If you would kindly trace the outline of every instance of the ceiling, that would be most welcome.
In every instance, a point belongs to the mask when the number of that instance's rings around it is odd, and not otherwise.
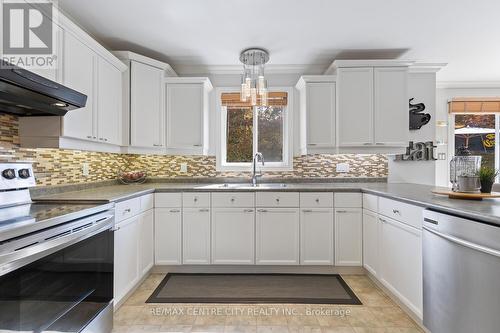
[[[496,0],[308,0],[67,0],[59,0],[59,6],[86,30],[110,48],[130,50],[168,62],[181,74],[207,72],[207,68],[222,68],[239,64],[238,59],[241,50],[251,46],[264,47],[270,51],[270,68],[285,68],[308,74],[321,73],[335,58],[396,58],[435,63],[449,63],[438,74],[438,81],[500,81],[500,1]]]

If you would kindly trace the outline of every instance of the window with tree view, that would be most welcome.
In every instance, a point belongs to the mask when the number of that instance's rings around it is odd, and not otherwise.
[[[286,150],[286,131],[287,93],[269,93],[269,106],[252,106],[245,102],[239,101],[239,93],[224,93],[221,95],[222,103],[222,126],[223,136],[221,151],[222,162],[221,165],[226,166],[245,166],[251,163],[255,153],[259,152],[263,154],[266,166],[277,167],[286,167],[288,163],[287,159],[288,153]]]

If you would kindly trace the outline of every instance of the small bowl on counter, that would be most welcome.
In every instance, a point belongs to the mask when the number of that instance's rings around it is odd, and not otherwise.
[[[147,177],[147,173],[144,171],[120,171],[118,174],[118,180],[123,184],[129,185],[134,184],[140,184],[145,182]]]

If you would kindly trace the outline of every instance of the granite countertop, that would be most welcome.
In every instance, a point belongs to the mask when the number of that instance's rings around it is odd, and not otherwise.
[[[361,192],[373,194],[432,209],[439,211],[477,220],[491,224],[500,225],[500,199],[486,199],[482,201],[475,201],[451,199],[445,196],[437,195],[430,192],[436,187],[424,185],[411,184],[373,183],[335,183],[287,183],[286,187],[262,188],[252,188],[248,187],[240,188],[225,188],[215,184],[199,183],[148,183],[137,185],[109,185],[77,191],[42,196],[35,196],[34,200],[59,202],[64,201],[89,201],[116,202],[154,192],[203,191],[211,192],[232,191],[303,191],[318,192],[322,191],[345,192]]]

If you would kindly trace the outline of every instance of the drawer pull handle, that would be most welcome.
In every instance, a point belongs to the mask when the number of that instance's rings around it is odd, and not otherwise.
[[[313,211],[309,209],[304,209],[303,212],[306,213],[310,213]]]
[[[387,221],[385,219],[381,218],[378,219],[383,223],[387,223]]]
[[[394,214],[399,214],[400,216],[400,211],[396,209],[394,209],[392,210]]]
[[[132,209],[128,208],[124,210],[123,214],[129,213],[132,211],[130,210]]]
[[[347,211],[345,210],[338,210],[335,212],[340,213],[347,213]]]
[[[200,209],[199,212],[209,212],[209,209]]]
[[[262,213],[269,212],[265,209],[259,209],[258,212],[264,212]]]
[[[253,209],[245,209],[244,212],[246,213],[250,213],[254,211]]]
[[[181,211],[178,209],[173,209],[169,211],[172,213],[177,213]]]

